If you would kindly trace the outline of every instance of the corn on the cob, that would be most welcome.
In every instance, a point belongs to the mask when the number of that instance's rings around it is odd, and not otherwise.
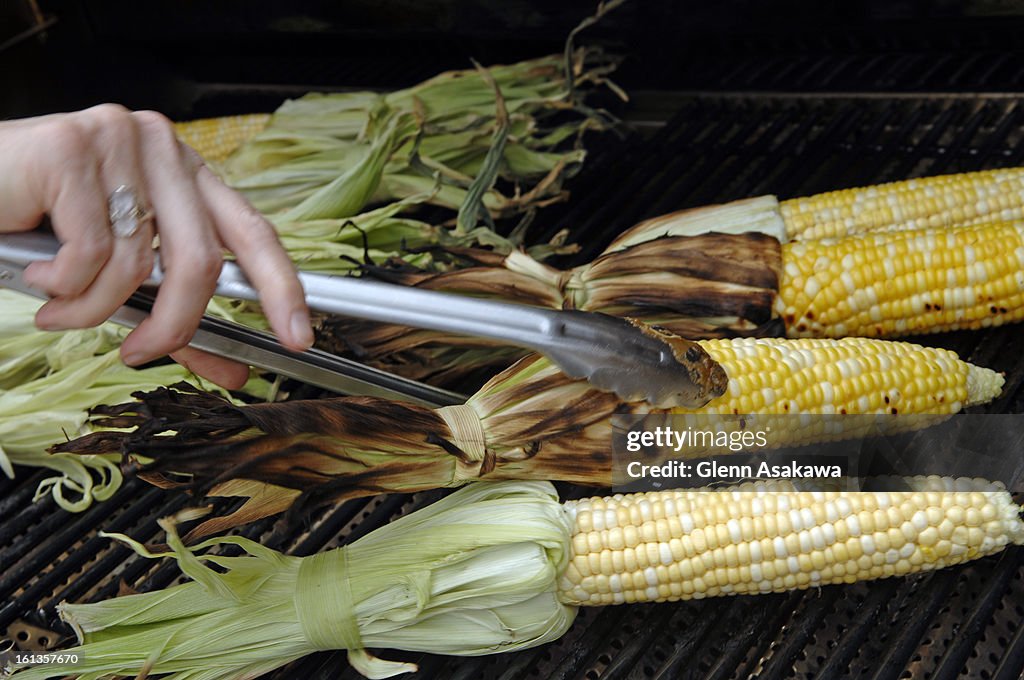
[[[187,484],[204,489],[233,480],[271,484],[277,491],[260,490],[259,513],[272,514],[294,505],[297,513],[313,505],[384,491],[415,491],[485,479],[552,479],[607,486],[622,480],[622,471],[614,469],[611,445],[615,414],[668,413],[721,421],[719,414],[799,415],[804,414],[930,414],[940,417],[995,398],[1004,379],[993,371],[968,364],[947,350],[863,338],[782,340],[745,338],[699,342],[712,361],[694,361],[712,394],[722,394],[700,409],[653,410],[644,403],[623,404],[618,398],[565,375],[543,357],[530,356],[492,379],[463,405],[434,410],[365,396],[233,407],[203,394],[160,391],[141,396],[141,402],[102,410],[113,418],[96,424],[122,427],[141,425],[139,433],[101,432],[54,447],[54,451],[89,453],[127,451],[153,461],[143,467],[143,477],[162,485]],[[859,431],[834,434],[821,423],[799,423],[783,417],[773,431],[773,445],[786,446],[860,435]],[[252,519],[253,506],[226,520],[218,519],[197,533]],[[891,428],[924,426],[926,419],[905,418],[893,421]],[[709,453],[700,447],[673,452],[672,457]]]
[[[724,396],[711,402],[700,411],[711,413],[781,414],[786,413],[838,413],[861,414],[884,413],[926,414],[952,414],[964,407],[987,402],[999,394],[1004,379],[996,372],[961,361],[954,352],[902,342],[889,342],[863,338],[792,340],[743,338],[706,340],[700,343],[714,360],[721,364],[729,377],[729,388]]]
[[[993,223],[958,228],[870,233],[836,239],[784,242],[760,233],[676,236],[677,227],[710,220],[703,211],[692,211],[643,223],[625,233],[594,261],[565,272],[554,269],[516,251],[494,266],[477,266],[438,274],[384,271],[380,275],[413,286],[556,308],[577,309],[636,318],[690,338],[732,336],[841,337],[845,336],[892,337],[995,326],[1024,319],[1024,223]],[[503,348],[503,353],[479,351],[480,342],[436,332],[344,318],[326,318],[319,323],[318,346],[341,354],[356,353],[363,360],[413,378],[451,385],[486,368],[499,368],[522,351]],[[729,207],[735,221],[761,225],[773,208],[761,200]]]
[[[876,231],[911,230],[926,228],[942,229],[994,222],[1017,221],[1024,219],[1024,169],[1019,167],[914,179],[866,187],[836,191],[780,202],[779,209],[789,239],[805,240],[838,237]]]
[[[881,578],[946,567],[996,552],[1013,543],[1024,543],[1024,529],[1019,508],[1001,486],[981,480],[923,477],[911,479],[905,490],[866,492],[802,490],[789,481],[751,482],[727,491],[683,490],[589,498],[564,504],[575,524],[570,562],[560,581],[559,599],[575,606],[692,599],[722,595],[764,593]]]
[[[195,150],[207,161],[218,163],[225,160],[242,145],[265,128],[271,118],[270,114],[259,113],[219,117],[176,123],[175,128],[177,134],[184,142]]]
[[[956,229],[867,234],[845,239],[791,242],[783,245],[783,271],[774,308],[784,321],[789,337],[854,335],[882,337],[988,327],[1024,319],[1024,222],[987,224]]]
[[[662,228],[664,236],[690,236],[711,232],[726,233],[762,232],[782,241],[839,238],[867,233],[927,229],[947,229],[996,222],[1021,221],[1024,217],[1024,167],[1000,169],[928,177],[835,191],[781,201],[769,195],[658,217],[641,224],[616,241],[622,248],[630,244],[630,234]]]
[[[78,673],[91,677],[153,673],[180,680],[200,676],[210,680],[256,676],[317,650],[348,649],[351,665],[370,677],[383,678],[416,669],[414,665],[373,658],[363,645],[459,655],[477,655],[528,648],[560,637],[570,627],[578,606],[763,593],[888,577],[942,568],[994,553],[1024,541],[1020,509],[1001,485],[979,480],[921,477],[896,480],[903,491],[804,491],[778,480],[719,490],[672,491],[576,501],[561,505],[548,482],[512,482],[474,485],[377,530],[343,548],[304,558],[286,556],[238,536],[214,540],[194,550],[220,542],[239,546],[249,554],[238,557],[197,554],[185,548],[171,524],[164,522],[173,556],[195,582],[93,604],[63,605],[60,612],[79,634],[78,664],[42,666],[14,674],[21,680],[35,680]],[[156,557],[127,537],[115,536],[145,556]],[[226,570],[217,572],[202,563],[211,561]]]

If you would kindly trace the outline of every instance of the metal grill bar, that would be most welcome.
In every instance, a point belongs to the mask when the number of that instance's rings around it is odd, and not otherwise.
[[[1014,549],[997,558],[917,578],[752,598],[585,610],[565,638],[551,645],[506,656],[464,659],[418,654],[385,654],[416,661],[422,667],[417,677],[588,680],[659,678],[828,678],[855,675],[881,680],[912,672],[913,676],[1018,678],[1024,654],[1024,550]],[[824,99],[703,94],[679,98],[678,112],[647,141],[602,142],[584,172],[572,182],[573,203],[540,213],[535,231],[541,238],[567,226],[583,247],[579,260],[591,259],[615,235],[638,220],[671,210],[768,192],[790,196],[917,175],[1012,165],[1024,154],[1024,118],[1015,99],[836,97]],[[97,528],[124,532],[147,541],[160,538],[155,520],[185,505],[186,500],[132,481],[112,500],[75,517],[54,509],[52,501],[30,502],[42,472],[11,482],[0,480],[1,631],[17,619],[54,627],[53,606],[62,599],[93,600],[115,596],[122,581],[140,592],[167,586],[181,577],[173,563],[158,565],[96,536]],[[363,499],[320,511],[297,528],[271,518],[248,526],[242,534],[300,556],[353,539],[442,495],[435,493]],[[923,342],[952,348],[974,361],[1007,373],[1005,395],[988,409],[996,413],[1024,411],[1024,372],[1020,326],[924,338]],[[340,654],[314,654],[279,671],[271,677],[358,678]],[[894,68],[892,60],[849,60],[821,64],[802,77],[837,82]],[[1011,67],[1012,59],[996,63],[938,64],[929,68],[966,78],[976,71],[994,74]],[[896,71],[930,77],[919,61],[896,61]],[[573,497],[590,491],[561,485]],[[217,502],[218,509],[234,508],[236,501]],[[762,70],[767,78],[774,65],[767,59]],[[734,78],[751,77],[737,69]]]

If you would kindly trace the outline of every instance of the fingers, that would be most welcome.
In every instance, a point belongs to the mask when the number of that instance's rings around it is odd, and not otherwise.
[[[98,174],[94,167],[84,167],[78,172],[71,172],[55,198],[51,215],[55,233],[62,246],[53,260],[33,263],[26,269],[24,278],[27,284],[56,296],[72,296],[82,293],[106,264],[113,250],[113,238],[107,225],[107,213],[102,198],[105,194]]]
[[[310,348],[314,340],[303,290],[291,261],[279,241],[273,226],[240,195],[223,184],[196,156],[197,165],[196,176],[199,190],[209,208],[220,238],[226,247],[233,252],[252,285],[259,291],[263,310],[282,343],[292,349],[300,351]]]
[[[164,277],[149,317],[125,339],[121,351],[123,360],[130,364],[138,364],[182,348],[192,337],[214,291],[222,263],[222,247],[216,234],[206,204],[200,195],[193,172],[182,152],[170,121],[156,112],[137,112],[132,114],[137,123],[141,142],[140,165],[158,223],[161,261]]]
[[[248,380],[249,370],[247,366],[188,347],[185,347],[171,354],[171,358],[193,372],[227,389],[236,390],[242,388]]]
[[[85,327],[95,325],[107,319],[138,287],[150,274],[154,260],[152,248],[153,232],[150,221],[141,222],[136,233],[129,237],[115,238],[111,235],[108,213],[102,216],[103,232],[111,244],[106,262],[86,288],[80,292],[60,294],[41,308],[36,318],[41,327],[52,329]],[[138,134],[130,113],[117,107],[109,107],[92,117],[92,154],[99,163],[99,189],[95,196],[108,196],[118,187],[125,185],[132,187],[141,206],[148,204],[138,151]],[[63,273],[61,257],[76,256],[71,246],[75,241],[71,235],[52,263],[40,263],[44,267],[49,265],[50,273],[60,279]],[[74,232],[75,227],[54,214],[55,230]]]
[[[0,163],[10,195],[0,189],[0,222],[18,229],[32,229],[45,214],[50,213],[55,232],[64,245],[53,261],[35,263],[26,270],[26,282],[52,295],[75,295],[84,291],[108,261],[113,247],[113,238],[109,229],[104,189],[91,138],[90,111],[76,117],[55,117],[33,126],[22,122],[5,131],[2,146],[4,161]]]
[[[197,372],[223,384],[245,379],[239,366],[189,350],[179,352],[190,340],[216,286],[225,247],[230,249],[258,292],[272,327],[286,346],[298,350],[309,348],[313,340],[309,314],[297,275],[273,228],[243,197],[222,184],[192,151],[180,144],[169,120],[153,112],[131,112],[110,104],[80,112],[0,123],[0,231],[32,229],[48,213],[62,246],[52,261],[35,263],[26,271],[26,281],[53,297],[38,313],[37,324],[52,329],[91,326],[108,318],[151,273],[153,236],[158,233],[164,278],[150,315],[122,344],[122,356],[128,364],[142,363],[173,352]],[[133,236],[116,238],[111,230],[108,197],[121,185],[132,187],[142,207],[152,208],[156,221],[143,223]]]

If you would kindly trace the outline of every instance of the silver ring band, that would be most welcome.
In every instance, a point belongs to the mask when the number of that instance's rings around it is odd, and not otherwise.
[[[152,211],[145,209],[141,206],[135,190],[130,185],[120,185],[108,196],[108,206],[111,229],[116,238],[128,238],[137,233],[142,224],[153,217]]]

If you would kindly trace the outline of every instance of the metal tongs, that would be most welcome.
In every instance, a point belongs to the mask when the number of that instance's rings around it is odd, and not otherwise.
[[[604,315],[575,311],[556,311],[515,304],[488,301],[350,277],[299,273],[310,309],[322,312],[492,339],[541,352],[572,377],[584,378],[601,390],[613,392],[627,402],[645,401],[656,407],[700,407],[725,390],[721,368],[695,343],[674,338],[670,342],[656,333],[639,329],[628,321]],[[462,403],[464,396],[416,382],[314,349],[299,354],[286,349],[268,334],[205,315],[190,346],[343,393],[397,398],[431,405]],[[52,234],[39,230],[27,233],[0,235],[0,285],[45,300],[48,296],[27,286],[21,276],[30,262],[53,259],[60,245]],[[163,275],[158,262],[152,275],[110,320],[131,327],[138,325],[147,315]],[[258,294],[235,263],[225,262],[215,294],[231,298],[258,301]]]

